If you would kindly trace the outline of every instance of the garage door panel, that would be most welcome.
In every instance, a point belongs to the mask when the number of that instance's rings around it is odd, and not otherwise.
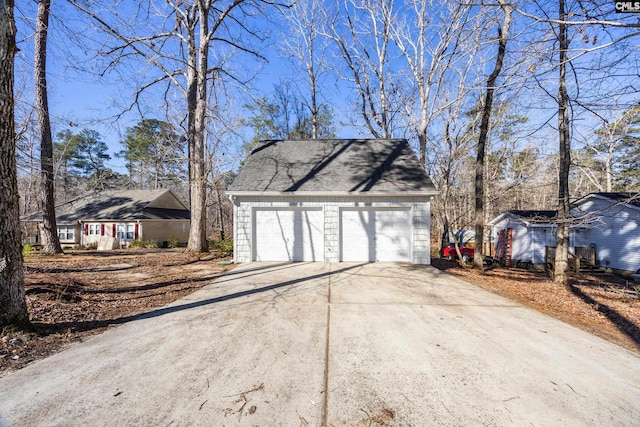
[[[345,210],[341,212],[341,231],[342,261],[362,261],[375,260],[375,238],[374,234],[375,220],[375,215],[373,211],[355,210]]]
[[[411,255],[411,233],[410,210],[406,208],[392,208],[390,209],[342,209],[341,214],[341,244],[343,261],[398,261],[409,262]]]
[[[322,261],[324,257],[323,250],[324,246],[323,233],[323,217],[321,209],[255,209],[254,214],[254,260],[259,261]]]

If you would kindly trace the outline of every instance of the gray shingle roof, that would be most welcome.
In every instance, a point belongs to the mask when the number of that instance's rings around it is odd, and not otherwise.
[[[557,210],[511,210],[507,212],[509,212],[517,216],[530,222],[543,222],[543,223],[555,221],[557,217]]]
[[[175,199],[180,206],[184,207],[178,199],[168,190],[127,190],[125,191],[110,191],[91,193],[56,206],[56,220],[58,224],[70,224],[79,221],[103,221],[107,220],[120,221],[126,221],[152,219],[190,219],[190,212],[186,209],[169,209],[152,205],[157,200],[166,193],[170,193],[171,197]],[[42,221],[41,211],[22,216],[21,221]]]
[[[589,195],[593,195],[607,198],[618,202],[625,203],[638,207],[640,207],[640,193],[634,192],[596,192]]]
[[[299,141],[283,140],[267,141],[250,154],[240,172],[228,190],[229,193],[244,192],[288,192],[387,193],[391,194],[407,192],[434,194],[438,192],[422,167],[406,140],[394,139],[345,139],[343,140],[303,140]]]

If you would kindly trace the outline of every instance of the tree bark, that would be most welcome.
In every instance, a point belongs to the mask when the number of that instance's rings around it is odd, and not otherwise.
[[[308,42],[308,48],[309,58],[307,68],[307,73],[309,78],[311,101],[311,114],[312,136],[313,141],[318,139],[318,117],[317,94],[316,78],[315,59],[315,42],[317,35],[315,29],[316,22],[313,22],[317,13],[317,4],[311,4],[312,10],[312,29],[309,30],[313,32],[309,35]]]
[[[221,230],[220,235],[220,239],[224,241],[226,238],[224,219],[223,201],[221,195],[221,190],[223,189],[222,184],[216,183],[216,187],[215,185],[217,200],[218,214],[220,222],[220,228]]]
[[[498,0],[504,12],[504,21],[501,29],[498,29],[499,41],[498,51],[494,68],[487,80],[487,86],[481,121],[477,150],[476,170],[475,181],[475,234],[474,267],[482,271],[484,266],[483,259],[484,223],[485,216],[484,207],[484,198],[485,200],[484,188],[485,154],[490,120],[496,81],[501,71],[503,64],[505,55],[509,29],[511,20],[511,7],[505,4],[503,0]]]
[[[43,246],[42,251],[49,254],[63,253],[57,232],[54,191],[53,148],[48,102],[48,93],[46,77],[46,66],[47,46],[50,0],[39,0],[37,13],[34,56],[35,82],[35,96],[38,121],[38,129],[40,141],[40,152],[41,174],[40,202],[43,219],[42,227],[40,228]]]
[[[190,76],[188,100],[189,122],[189,135],[191,179],[190,178],[191,224],[187,250],[193,252],[208,252],[208,245],[206,237],[206,188],[205,147],[206,143],[205,126],[207,99],[207,84],[209,35],[208,20],[209,8],[200,0],[198,9],[199,29],[199,42],[197,49],[194,40],[189,55]]]
[[[0,326],[11,324],[20,324],[28,321],[28,316],[25,298],[23,276],[23,264],[19,218],[19,202],[15,151],[16,143],[14,116],[14,60],[17,49],[15,42],[16,30],[13,11],[13,0],[0,0]]]
[[[565,0],[559,0],[559,31],[558,35],[559,49],[559,73],[558,106],[559,155],[558,214],[557,242],[553,282],[561,284],[566,284],[568,280],[567,274],[568,266],[570,208],[569,187],[570,149],[570,135],[568,110],[569,102],[566,86],[566,72],[567,54],[569,43],[567,32],[566,15],[566,9]]]

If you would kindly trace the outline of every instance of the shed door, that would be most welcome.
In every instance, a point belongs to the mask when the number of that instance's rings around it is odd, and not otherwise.
[[[323,213],[321,208],[304,209],[296,208],[267,208],[269,209],[254,209],[254,260],[259,261],[324,261]]]
[[[411,217],[409,208],[390,208],[386,209],[341,209],[341,239],[342,261],[382,261],[411,262]]]

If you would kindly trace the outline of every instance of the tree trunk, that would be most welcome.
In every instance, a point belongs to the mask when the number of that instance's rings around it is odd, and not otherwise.
[[[427,137],[426,128],[420,128],[420,133],[418,134],[419,144],[419,160],[421,165],[423,169],[426,169],[426,149]]]
[[[188,108],[190,115],[189,121],[190,139],[190,157],[189,162],[191,169],[190,183],[191,215],[191,223],[189,239],[187,250],[194,252],[208,252],[208,246],[206,236],[206,188],[205,147],[206,142],[205,127],[207,100],[208,43],[208,9],[199,1],[199,45],[196,51],[194,40],[193,53],[189,53],[190,77],[193,81],[189,81],[189,102]],[[191,88],[194,83],[196,88]],[[196,65],[196,55],[198,60]]]
[[[217,200],[218,214],[220,222],[220,228],[221,230],[220,235],[220,239],[224,241],[226,238],[225,228],[224,221],[224,216],[221,193],[222,186],[217,183],[216,184],[216,192]]]
[[[47,44],[50,0],[39,0],[37,14],[34,56],[35,80],[35,94],[40,145],[41,181],[40,200],[43,222],[40,229],[42,238],[43,252],[48,254],[63,253],[57,232],[57,227],[55,209],[53,162],[53,146],[48,104],[48,93],[46,77],[46,66]]]
[[[569,188],[570,146],[569,118],[568,113],[569,102],[566,86],[566,66],[569,43],[567,32],[567,26],[564,22],[566,18],[565,5],[565,0],[559,0],[559,20],[560,20],[558,37],[559,47],[559,73],[558,106],[559,154],[559,177],[558,200],[558,221],[557,242],[553,282],[562,284],[566,284],[568,280],[567,274],[568,266],[569,232],[570,211]]]
[[[608,151],[605,165],[606,181],[606,192],[612,192],[612,177],[613,149],[614,143],[610,143]]]
[[[314,44],[315,38],[311,37],[309,44],[309,62],[308,73],[310,85],[311,99],[311,114],[312,136],[313,141],[318,139],[318,113],[317,98],[316,75],[314,56],[315,55],[314,48]]]
[[[23,264],[19,218],[19,202],[15,151],[16,147],[14,116],[14,59],[16,51],[15,39],[16,31],[13,12],[13,0],[0,0],[0,219],[0,326],[11,324],[20,324],[28,321],[28,316],[25,299],[23,276]]]
[[[501,0],[500,3],[505,14],[502,29],[498,29],[499,41],[499,46],[494,69],[487,80],[487,89],[482,114],[477,151],[475,186],[475,234],[474,267],[482,271],[484,266],[483,259],[484,223],[485,216],[484,207],[484,186],[485,154],[494,93],[496,81],[502,69],[505,54],[509,28],[511,20],[511,8]]]

